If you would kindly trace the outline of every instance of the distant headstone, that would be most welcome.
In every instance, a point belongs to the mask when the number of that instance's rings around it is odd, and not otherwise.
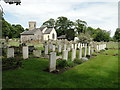
[[[83,58],[82,57],[82,48],[80,46],[79,53],[79,59]]]
[[[7,51],[7,58],[15,57],[14,56],[14,48],[8,48]]]
[[[49,58],[49,72],[53,72],[52,71],[56,70],[56,52],[51,52]]]
[[[53,48],[53,44],[49,44],[49,49],[52,50]]]
[[[23,59],[27,59],[28,57],[28,46],[23,46]]]
[[[90,55],[90,46],[88,46],[88,55]]]
[[[35,57],[41,57],[41,50],[33,50],[33,53]]]
[[[48,45],[45,45],[45,51],[44,52],[46,56],[48,53]]]
[[[75,49],[77,49],[77,44],[75,44]]]
[[[64,44],[64,48],[62,49],[66,50],[66,44]]]
[[[58,52],[61,53],[62,46],[60,45],[58,45]]]
[[[63,50],[63,58],[64,60],[68,60],[68,50]]]
[[[86,57],[87,51],[87,45],[85,45],[84,48],[84,57]]]
[[[72,60],[73,62],[76,57],[76,49],[72,49]]]
[[[54,52],[56,48],[55,44],[54,46],[53,44],[52,51]]]

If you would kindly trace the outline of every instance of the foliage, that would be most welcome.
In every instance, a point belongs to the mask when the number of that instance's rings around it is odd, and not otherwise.
[[[14,24],[12,25],[9,23],[3,18],[2,19],[2,35],[4,38],[8,36],[10,38],[19,38],[20,37],[20,33],[24,31],[24,28],[20,25],[19,24],[15,25]]]
[[[74,40],[75,34],[74,29],[70,29],[66,30],[67,34],[66,32],[66,37],[70,42],[70,40]]]
[[[77,21],[76,19],[75,26],[76,31],[77,29],[78,34],[83,33],[85,33],[87,26],[86,28],[87,23],[86,22],[79,19]]]
[[[21,0],[2,0],[6,3],[12,4],[21,5]]]
[[[54,27],[55,25],[55,20],[51,18],[50,19],[44,22],[43,25],[43,26],[47,26],[49,28],[50,27]]]
[[[117,28],[114,35],[114,40],[118,42],[120,42],[120,28]]]
[[[89,60],[91,56],[90,55],[86,55],[86,56]]]
[[[2,61],[2,69],[4,70],[15,69],[22,66],[22,59],[20,58],[3,58]]]
[[[57,36],[66,35],[66,38],[69,40],[74,40],[75,34],[73,26],[74,26],[74,22],[73,22],[67,19],[69,18],[66,17],[58,17],[56,20],[52,19],[52,18],[48,20],[43,23],[43,26],[47,26],[48,28],[51,27],[55,27],[57,34]]]
[[[83,43],[89,43],[93,40],[92,39],[89,34],[85,33],[87,34],[81,33],[78,35],[79,40],[78,41],[78,42]]]
[[[73,61],[69,60],[67,62],[67,66],[70,67],[74,67],[75,65]]]
[[[59,68],[63,68],[67,67],[67,61],[65,60],[58,60],[57,63],[57,67]]]
[[[75,59],[74,62],[74,63],[79,64],[83,63],[83,61],[79,59]]]
[[[110,39],[110,32],[108,30],[108,32],[99,28],[96,29],[97,33],[96,31],[96,36],[94,37],[94,41],[99,41],[97,42],[103,41],[108,42]]]

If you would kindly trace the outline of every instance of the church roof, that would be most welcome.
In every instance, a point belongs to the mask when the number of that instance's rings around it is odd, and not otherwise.
[[[52,28],[47,28],[44,33],[45,34],[50,34],[50,32],[54,29]]]
[[[35,28],[35,29],[27,31],[22,32],[21,35],[34,35],[36,31],[40,30],[40,28]]]
[[[34,35],[36,31],[40,30],[41,31],[47,27],[41,26],[43,27],[32,29],[34,30],[25,31],[20,34],[22,35]],[[50,34],[50,32],[51,32],[53,28],[47,28],[44,33],[45,34]]]

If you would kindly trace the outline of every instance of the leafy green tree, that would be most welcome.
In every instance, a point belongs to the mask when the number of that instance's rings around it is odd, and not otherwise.
[[[12,25],[9,23],[3,18],[2,19],[2,37],[4,38],[8,36],[10,38],[19,38],[20,36],[20,32],[21,34],[24,30],[24,28],[20,25],[19,24],[15,25],[14,24]]]
[[[72,40],[74,40],[75,34],[75,33],[74,29],[69,29],[65,32],[67,32],[66,37],[69,41]]]
[[[99,28],[96,29],[96,34],[94,38],[94,41],[99,41],[97,42],[103,41],[107,41],[107,43],[110,39],[110,32],[108,30],[108,32],[105,30],[103,30]]]
[[[83,43],[90,43],[92,40],[91,36],[89,34],[85,33],[80,33],[78,36],[79,39],[78,42]]]
[[[120,28],[117,28],[116,30],[113,38],[115,39],[113,40],[120,42]]]
[[[11,24],[4,20],[4,18],[2,18],[2,35],[4,38],[8,36],[10,38],[13,36],[9,34],[11,33],[10,32],[12,28]]]
[[[58,17],[55,24],[55,28],[57,32],[58,36],[65,35],[67,36],[65,37],[69,40],[74,40],[75,35],[74,26],[74,22],[71,21],[66,18],[68,17]]]
[[[78,33],[80,34],[81,33],[85,33],[85,32],[87,28],[87,23],[86,22],[79,19],[77,21],[76,19],[75,26],[75,27]]]
[[[55,20],[51,18],[50,19],[44,22],[43,25],[49,28],[50,27],[54,27],[55,25]]]
[[[12,29],[13,33],[12,31],[13,37],[14,38],[19,38],[20,36],[20,32],[21,34],[24,30],[24,29],[20,24],[14,25],[15,24],[12,25],[13,31]]]

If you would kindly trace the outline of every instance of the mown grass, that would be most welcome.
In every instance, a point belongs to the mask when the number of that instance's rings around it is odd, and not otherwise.
[[[54,74],[43,71],[44,69],[48,68],[49,62],[47,59],[34,59],[24,60],[23,63],[23,67],[19,69],[6,71],[3,72],[3,88],[118,88],[118,56],[106,55],[99,55],[96,57],[94,57],[90,59],[90,60],[71,69],[61,74]],[[111,50],[110,52],[112,52]]]

